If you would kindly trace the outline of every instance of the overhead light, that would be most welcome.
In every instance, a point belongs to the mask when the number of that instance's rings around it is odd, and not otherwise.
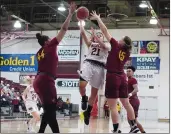
[[[85,27],[85,21],[83,20],[81,22],[83,27],[84,25]],[[80,20],[78,23],[78,26],[80,26]]]
[[[10,16],[20,21],[21,22],[27,23],[30,24],[30,23],[24,20],[17,16],[13,14],[13,15]]]
[[[64,6],[63,2],[62,5],[61,3],[59,8],[58,6],[58,10],[61,11],[65,11],[66,9]]]
[[[139,6],[139,7],[143,8],[147,8],[148,6],[146,2],[144,1],[143,0]]]
[[[17,28],[21,28],[21,24],[18,20],[14,23],[14,27]]]
[[[152,17],[150,20],[150,24],[154,24],[153,25],[157,24],[158,21],[157,20],[155,17]]]

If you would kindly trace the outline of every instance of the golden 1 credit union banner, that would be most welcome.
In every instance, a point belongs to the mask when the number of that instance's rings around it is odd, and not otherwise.
[[[38,65],[36,55],[34,54],[1,54],[0,57],[0,71],[9,72],[37,72]]]

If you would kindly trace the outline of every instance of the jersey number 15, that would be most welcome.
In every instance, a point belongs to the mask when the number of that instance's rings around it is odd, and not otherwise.
[[[92,51],[91,55],[94,55],[99,56],[100,51],[101,50],[97,48],[93,48]]]
[[[123,61],[125,59],[126,53],[121,50],[119,52],[119,57],[120,61]]]

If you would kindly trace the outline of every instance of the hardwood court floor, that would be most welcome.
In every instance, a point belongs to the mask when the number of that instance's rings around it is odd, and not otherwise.
[[[60,132],[63,133],[111,133],[112,127],[112,125],[111,120],[105,119],[91,119],[89,126],[84,125],[79,119],[68,119],[62,120],[64,119],[59,119],[58,121],[60,128]],[[1,133],[26,133],[27,128],[26,121],[22,120],[16,119],[14,120],[1,120]],[[141,122],[145,129],[147,133],[169,133],[169,123],[160,123],[156,121],[141,121]],[[122,133],[128,133],[130,130],[128,123],[125,121],[123,121],[121,127]],[[45,132],[46,133],[51,133],[51,130],[48,125]],[[39,127],[36,126],[36,130],[38,130]]]

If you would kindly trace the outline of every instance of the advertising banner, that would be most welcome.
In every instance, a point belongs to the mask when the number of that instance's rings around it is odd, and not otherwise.
[[[141,95],[146,95],[144,94],[148,95],[150,89],[151,92],[153,92],[153,94],[157,94],[158,92],[157,93],[160,83],[160,75],[158,70],[136,70],[134,74],[134,79],[135,77],[138,83],[139,90]],[[126,74],[126,69],[125,72]]]
[[[139,42],[138,41],[134,41],[132,42],[133,46],[132,49],[132,53],[130,54],[138,54],[139,50],[138,52],[139,48]]]
[[[139,41],[140,47],[140,54],[159,54],[159,41]]]
[[[135,70],[134,76],[137,80],[139,84],[140,82],[142,84],[143,83],[145,85],[149,85],[151,83],[155,84],[153,83],[155,83],[159,84],[157,80],[159,80],[159,72],[156,70],[148,70],[150,71],[142,70],[137,70],[136,72]]]
[[[132,60],[131,61],[133,66],[138,70],[160,70],[160,58],[158,57],[132,57]]]
[[[78,89],[79,85],[79,79],[64,79],[60,78],[62,79],[57,79],[56,81],[57,89],[61,88],[64,89],[64,88],[67,89]]]
[[[159,85],[160,83],[159,74],[157,70],[147,70],[149,71],[143,70],[137,70],[134,75],[134,76],[137,80],[139,88],[139,89],[141,92],[142,93],[143,93],[150,90],[153,91],[153,90],[158,91]],[[155,94],[157,93],[156,91]]]
[[[1,54],[0,57],[0,62],[1,68],[0,66],[0,71],[9,72],[35,72],[37,71],[38,63],[37,65],[37,60],[35,56],[35,54]]]
[[[67,46],[65,45],[70,46],[73,44],[78,45],[80,45],[80,30],[68,30],[64,36],[64,37],[60,43],[59,46],[62,45],[64,45]]]
[[[80,59],[80,46],[58,46],[57,52],[59,60],[60,61],[78,61],[79,63]]]

